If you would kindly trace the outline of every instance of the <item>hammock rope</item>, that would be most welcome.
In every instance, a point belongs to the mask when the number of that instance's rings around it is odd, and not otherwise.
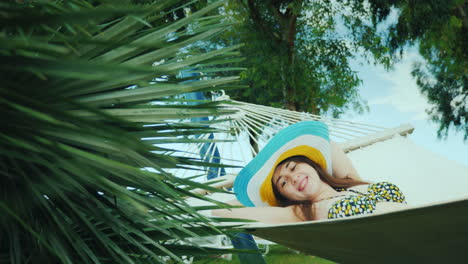
[[[379,126],[339,119],[326,117],[303,112],[299,112],[243,102],[232,100],[224,94],[213,99],[216,100],[226,102],[221,105],[227,109],[236,111],[236,114],[230,116],[230,120],[224,123],[218,124],[218,128],[229,129],[233,128],[237,131],[247,133],[251,140],[260,146],[265,143],[273,136],[286,126],[305,120],[319,120],[327,124],[329,128],[331,137],[338,142],[352,141],[358,138],[367,137],[373,134],[384,132],[387,128]],[[251,148],[253,155],[257,154],[255,149]]]

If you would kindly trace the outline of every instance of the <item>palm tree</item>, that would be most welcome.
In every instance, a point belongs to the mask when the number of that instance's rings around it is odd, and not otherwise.
[[[58,1],[8,1],[0,3],[0,84],[0,107],[3,118],[0,136],[0,262],[23,263],[154,263],[166,261],[168,257],[181,263],[181,256],[214,252],[201,250],[193,245],[177,243],[185,237],[221,232],[204,217],[185,203],[184,197],[193,196],[190,189],[210,187],[171,175],[167,168],[193,167],[207,165],[199,160],[184,158],[154,144],[180,140],[182,136],[202,134],[214,130],[203,124],[191,122],[189,118],[203,116],[221,116],[229,112],[210,102],[194,106],[158,103],[170,99],[177,101],[177,94],[195,91],[206,91],[227,87],[237,80],[237,76],[215,77],[224,70],[218,66],[238,58],[237,47],[205,50],[206,42],[227,27],[216,11],[224,3],[216,2],[189,14],[190,3],[180,0],[167,0],[144,4],[128,1],[80,0]],[[191,78],[176,78],[180,70],[204,69],[211,78],[194,82],[184,82]],[[171,20],[175,11],[185,10],[186,17]]]

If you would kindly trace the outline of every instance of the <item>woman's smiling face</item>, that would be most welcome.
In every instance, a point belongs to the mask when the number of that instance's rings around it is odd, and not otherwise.
[[[316,196],[321,181],[317,172],[313,167],[303,162],[287,161],[276,168],[272,178],[272,184],[275,186],[279,193],[289,200],[296,201],[312,200],[314,196]]]

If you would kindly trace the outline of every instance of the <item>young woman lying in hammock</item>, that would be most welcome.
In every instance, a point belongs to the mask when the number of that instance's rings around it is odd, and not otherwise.
[[[240,172],[235,181],[234,188],[238,201],[230,202],[232,204],[244,204],[245,208],[213,210],[212,214],[216,216],[247,219],[273,224],[328,219],[333,219],[359,215],[382,213],[402,209],[407,206],[403,195],[396,185],[386,182],[371,184],[361,180],[351,162],[342,150],[334,143],[329,140],[328,129],[324,123],[317,121],[302,121],[286,128],[273,137],[257,156]]]

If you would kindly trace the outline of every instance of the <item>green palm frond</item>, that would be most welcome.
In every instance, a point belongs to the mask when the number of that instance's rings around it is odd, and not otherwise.
[[[203,123],[190,123],[190,118],[204,116],[218,116],[231,113],[214,102],[191,106],[182,103],[166,105],[167,100],[181,93],[229,88],[238,77],[216,77],[216,73],[224,71],[219,66],[224,61],[238,60],[237,46],[204,51],[205,43],[228,27],[215,12],[224,2],[216,2],[173,22],[168,18],[176,8],[191,7],[182,0],[169,0],[145,5],[122,2],[73,0],[69,1],[26,1],[22,3],[8,2],[0,4],[0,105],[4,120],[0,135],[0,262],[23,263],[151,263],[166,261],[166,256],[182,262],[180,256],[200,252],[192,245],[174,245],[174,241],[202,233],[209,234],[222,232],[208,224],[208,220],[196,212],[201,208],[191,208],[183,198],[189,196],[205,199],[188,191],[195,188],[212,188],[169,174],[166,169],[207,165],[203,161],[167,154],[167,149],[152,144],[193,141],[186,136],[217,132]],[[193,82],[185,82],[198,77],[178,78],[178,72],[185,71],[203,71],[210,79]]]

